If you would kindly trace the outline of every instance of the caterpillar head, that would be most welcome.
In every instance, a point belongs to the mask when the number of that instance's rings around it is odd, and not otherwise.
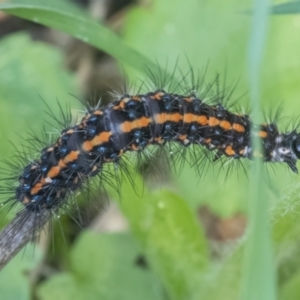
[[[294,131],[291,132],[286,134],[281,135],[277,138],[276,157],[276,161],[279,161],[286,162],[289,166],[293,172],[298,173],[298,168],[296,167],[296,163],[299,158],[300,160],[300,134]]]

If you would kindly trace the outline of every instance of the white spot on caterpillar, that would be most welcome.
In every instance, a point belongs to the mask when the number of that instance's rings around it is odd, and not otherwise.
[[[285,155],[289,153],[291,151],[285,147],[280,147],[278,150],[279,153]]]
[[[243,156],[247,156],[247,155],[251,150],[251,148],[247,146],[246,147],[245,145],[244,152]]]

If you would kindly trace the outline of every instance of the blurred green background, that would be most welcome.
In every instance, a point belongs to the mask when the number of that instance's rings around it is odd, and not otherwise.
[[[105,195],[99,196],[96,200],[101,209],[96,209],[92,201],[79,200],[81,209],[86,211],[78,222],[78,212],[64,212],[51,228],[52,234],[43,232],[37,245],[28,245],[0,274],[0,292],[3,299],[240,299],[245,271],[244,245],[247,240],[247,208],[249,184],[248,174],[249,162],[234,166],[207,165],[194,168],[188,165],[177,166],[177,172],[164,168],[163,162],[157,157],[148,163],[149,171],[146,176],[142,170],[134,170],[134,190],[129,180],[122,182],[119,193],[108,186],[109,204]],[[249,112],[248,59],[252,1],[147,0],[133,1],[86,0],[66,1],[22,0],[0,3],[0,138],[0,157],[5,160],[11,159],[17,149],[22,150],[23,138],[28,138],[30,131],[44,133],[49,140],[58,135],[61,129],[47,123],[50,119],[42,99],[58,114],[58,102],[64,107],[70,104],[74,117],[81,116],[82,107],[76,97],[91,100],[102,98],[103,104],[115,99],[108,92],[114,90],[121,92],[125,73],[129,82],[138,83],[146,79],[146,68],[152,70],[160,66],[170,72],[176,63],[184,73],[192,66],[194,70],[206,70],[205,81],[210,82],[218,73],[222,84],[233,86],[238,83],[229,101],[232,111]],[[281,112],[278,124],[281,130],[288,130],[288,125],[292,120],[292,128],[298,125],[299,91],[300,84],[299,33],[300,28],[299,2],[276,7],[275,14],[270,15],[260,76],[262,112],[271,117],[278,108]],[[276,278],[276,290],[278,299],[299,299],[300,292],[299,183],[299,177],[289,171],[285,165],[267,165],[268,176],[264,181],[268,198],[260,201],[269,201],[273,249],[261,249],[274,254],[273,267],[264,274]],[[12,218],[13,212],[0,220],[3,227]],[[262,280],[258,272],[257,281]]]

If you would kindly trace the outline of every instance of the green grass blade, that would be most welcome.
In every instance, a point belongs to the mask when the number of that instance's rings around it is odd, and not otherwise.
[[[204,282],[202,277],[207,270],[208,264],[208,246],[206,242],[205,234],[192,211],[190,209],[185,201],[171,192],[163,191],[152,193],[144,186],[142,199],[137,193],[130,182],[122,183],[120,193],[122,196],[120,207],[122,211],[129,221],[133,233],[142,246],[145,255],[155,273],[159,275],[171,299],[198,299],[201,291],[201,285]],[[135,175],[134,182],[139,191],[143,185],[142,179]],[[109,188],[111,194],[118,200],[119,196],[116,190]]]
[[[276,298],[276,292],[275,275],[272,257],[273,257],[272,248],[269,225],[269,207],[267,195],[265,191],[265,187],[262,164],[261,160],[257,158],[254,161],[251,174],[249,205],[249,232],[245,258],[245,265],[244,284],[242,288],[242,300],[270,300]],[[269,5],[269,0],[254,0],[254,10],[252,18],[252,26],[250,38],[248,61],[250,93],[251,103],[253,107],[253,118],[254,124],[261,124],[260,111],[260,72],[267,29]],[[259,137],[252,136],[254,152],[261,153],[261,147]]]
[[[9,14],[41,24],[62,31],[95,47],[105,52],[121,62],[127,64],[140,71],[144,71],[146,66],[149,68],[157,68],[157,65],[146,57],[124,43],[114,32],[93,20],[80,9],[70,3],[54,0],[53,1],[31,0],[24,1],[20,0],[16,0],[11,3],[0,4],[0,10]]]

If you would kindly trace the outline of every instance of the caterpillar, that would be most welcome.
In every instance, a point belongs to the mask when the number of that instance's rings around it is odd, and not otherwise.
[[[238,114],[230,112],[220,103],[209,105],[193,94],[184,95],[158,90],[144,94],[129,95],[125,94],[119,99],[103,107],[90,109],[79,123],[75,126],[64,128],[56,142],[43,148],[39,159],[34,160],[25,166],[18,179],[19,183],[15,190],[14,199],[23,204],[27,210],[39,212],[45,209],[51,210],[61,206],[68,199],[69,195],[80,187],[86,180],[99,174],[103,168],[104,163],[117,163],[126,152],[136,151],[140,152],[150,145],[163,145],[168,142],[174,142],[184,147],[188,147],[193,144],[214,152],[214,161],[224,156],[230,159],[251,159],[254,155],[251,142],[251,128],[254,128],[254,133],[262,139],[262,155],[264,162],[279,162],[286,163],[293,172],[298,172],[296,162],[300,156],[300,135],[295,130],[287,133],[280,133],[275,123],[264,124],[256,126],[251,123],[248,115]]]
[[[86,112],[80,122],[71,125],[71,115],[62,111],[62,122],[56,116],[52,116],[63,128],[55,142],[46,145],[42,142],[38,143],[40,153],[38,158],[32,160],[24,166],[14,165],[9,161],[8,167],[14,167],[9,176],[3,180],[0,188],[2,195],[12,194],[2,204],[9,209],[14,206],[21,204],[24,215],[23,220],[33,217],[47,215],[46,219],[42,221],[38,220],[34,225],[34,231],[38,231],[44,225],[49,213],[55,213],[68,204],[70,198],[77,191],[84,188],[91,178],[99,176],[101,180],[105,180],[105,165],[120,165],[127,152],[143,153],[152,145],[161,148],[170,143],[181,149],[188,149],[192,147],[195,151],[192,164],[196,164],[198,160],[208,159],[210,154],[213,162],[223,159],[235,161],[239,161],[259,156],[266,162],[285,163],[293,172],[298,173],[296,163],[300,156],[300,135],[296,129],[281,133],[274,121],[258,125],[252,123],[249,115],[232,112],[224,102],[224,95],[226,88],[220,94],[217,79],[198,96],[194,88],[183,93],[172,90],[171,85],[151,91],[134,93],[125,93],[118,96],[116,100],[106,105],[87,106]],[[254,134],[261,139],[262,148],[260,153],[254,153],[252,146],[252,138]],[[23,221],[16,224],[18,228],[22,227]],[[48,106],[51,115],[52,109]],[[179,91],[185,90],[180,87]]]

